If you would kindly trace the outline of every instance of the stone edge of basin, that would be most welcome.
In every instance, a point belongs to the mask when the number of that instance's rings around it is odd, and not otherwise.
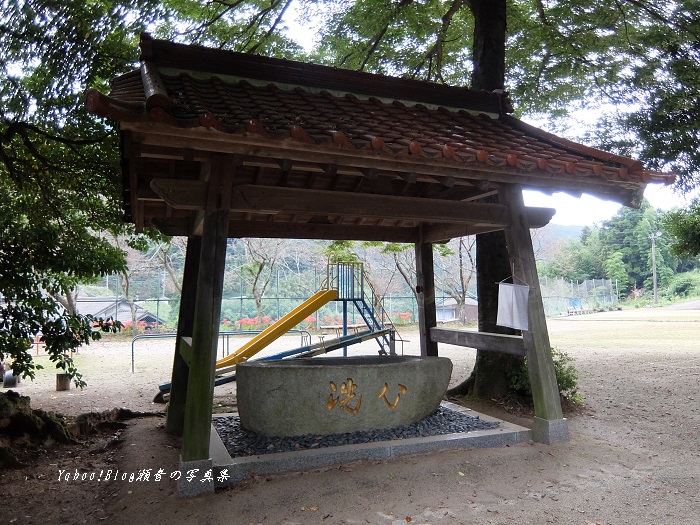
[[[527,428],[482,414],[450,402],[443,401],[440,406],[476,417],[486,421],[499,423],[499,428],[435,436],[330,447],[323,449],[305,450],[235,458],[231,457],[213,425],[211,429],[210,448],[214,472],[215,486],[221,488],[234,485],[252,476],[276,474],[285,472],[304,471],[340,464],[364,460],[382,460],[398,456],[452,449],[467,449],[503,447],[531,441],[531,430]],[[214,417],[228,417],[235,414],[216,414]]]
[[[439,406],[448,386],[453,367],[450,358],[434,356],[353,356],[291,360],[278,360],[241,365],[237,373],[237,396],[239,417],[243,427],[265,436],[289,436],[311,434],[323,435],[391,428],[415,422],[434,412]]]

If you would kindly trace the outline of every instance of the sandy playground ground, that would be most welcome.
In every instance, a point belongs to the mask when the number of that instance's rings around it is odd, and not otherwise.
[[[0,523],[209,524],[245,525],[252,524],[431,524],[699,524],[700,515],[700,304],[692,303],[681,309],[671,307],[601,313],[548,320],[552,345],[574,357],[585,407],[568,415],[571,442],[549,446],[532,443],[497,449],[444,451],[374,462],[364,461],[311,471],[252,478],[233,488],[190,500],[179,499],[172,474],[178,467],[178,441],[164,433],[162,416],[129,420],[125,428],[106,431],[78,445],[56,446],[38,452],[32,464],[23,469],[0,471],[0,490],[4,497]],[[131,342],[102,342],[83,349],[75,358],[89,385],[85,390],[55,391],[55,372],[45,369],[33,383],[22,382],[17,391],[32,398],[32,406],[71,415],[120,407],[163,414],[164,405],[152,403],[158,383],[169,380],[174,339],[144,339],[134,344],[134,374]],[[474,351],[441,344],[440,353],[454,360],[453,384],[467,376],[473,366]],[[502,403],[478,402],[472,408],[528,427],[529,416]],[[235,404],[235,382],[216,388],[215,405],[224,412]],[[119,481],[65,480],[76,469],[104,477],[107,470],[119,471]],[[417,332],[403,332],[405,354],[417,353]],[[376,342],[370,341],[351,348],[352,353],[376,353]],[[144,469],[152,469],[149,481],[121,481],[124,472],[136,478]],[[284,339],[269,352],[298,346],[299,336]]]

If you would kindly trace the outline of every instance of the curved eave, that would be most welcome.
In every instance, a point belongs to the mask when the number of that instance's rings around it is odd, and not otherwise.
[[[526,123],[509,115],[502,115],[498,117],[514,129],[519,129],[530,136],[536,137],[573,153],[594,159],[604,164],[617,164],[625,167],[630,175],[638,178],[645,183],[651,182],[655,183],[672,184],[676,178],[676,174],[652,171],[644,169],[643,164],[637,160],[608,152],[568,140]]]
[[[446,144],[438,148],[434,142],[426,146],[417,140],[390,141],[378,136],[352,136],[341,131],[329,130],[319,137],[318,132],[313,138],[300,124],[270,131],[259,121],[253,119],[231,125],[206,112],[176,116],[177,107],[163,107],[162,87],[150,83],[148,87],[138,81],[134,71],[128,83],[129,95],[123,98],[105,95],[94,89],[87,92],[86,107],[92,113],[117,120],[123,130],[144,124],[156,125],[140,131],[148,134],[167,135],[167,127],[179,129],[206,150],[208,140],[239,144],[254,144],[271,150],[270,154],[298,151],[356,159],[361,158],[378,164],[397,163],[396,169],[410,168],[409,164],[415,166],[447,168],[463,174],[465,178],[478,179],[481,171],[484,179],[504,183],[513,182],[544,191],[584,192],[638,207],[646,182],[671,184],[675,175],[644,170],[640,162],[569,141],[533,127],[507,115],[500,115],[499,120],[507,127],[565,152],[558,158],[554,155],[536,157],[518,151],[487,150],[475,143],[473,148],[462,144],[458,149]],[[140,76],[152,76],[145,67]],[[210,131],[201,136],[197,130],[203,128]],[[220,139],[211,135],[213,131],[221,133]]]
[[[103,117],[111,118],[119,122],[143,122],[152,120],[152,116],[145,112],[145,102],[139,102],[125,101],[112,97],[108,96],[93,88],[88,90],[86,94],[85,105],[87,111],[98,116]]]

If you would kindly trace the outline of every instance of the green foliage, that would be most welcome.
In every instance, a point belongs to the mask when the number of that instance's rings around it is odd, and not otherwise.
[[[575,403],[580,403],[584,400],[578,391],[578,373],[573,364],[574,358],[562,351],[552,348],[552,356],[554,363],[555,374],[561,397],[564,400]],[[527,360],[525,359],[521,368],[515,371],[510,374],[510,387],[513,394],[530,400],[532,396]]]
[[[695,199],[687,209],[678,210],[674,210],[665,215],[663,222],[663,227],[672,235],[673,239],[672,250],[675,255],[681,257],[692,257],[700,254],[700,199]]]
[[[359,258],[356,252],[357,243],[353,241],[336,240],[338,241],[331,241],[323,245],[321,251],[327,258],[329,263],[344,263],[359,262]]]
[[[320,18],[320,41],[312,56],[313,60],[339,67],[439,81],[459,85],[467,85],[470,77],[469,50],[470,36],[473,32],[473,20],[470,12],[462,2],[444,3],[434,1],[424,2],[377,0],[361,0],[339,3],[326,0],[317,3],[307,2],[314,7],[309,11]]]
[[[55,297],[69,293],[78,282],[93,280],[104,273],[120,271],[125,267],[124,255],[103,238],[101,231],[120,229],[121,202],[117,136],[83,109],[82,94],[88,86],[105,87],[107,79],[126,70],[134,62],[136,30],[148,21],[149,3],[89,2],[68,1],[59,3],[18,1],[5,4],[0,20],[0,144],[0,294],[4,300],[0,308],[0,356],[17,372],[32,378],[37,366],[27,351],[36,334],[42,333],[51,360],[83,384],[66,352],[99,337],[101,328],[111,332],[120,326],[65,311]],[[137,22],[128,22],[132,6],[142,15]]]
[[[679,297],[684,298],[700,296],[700,274],[696,272],[685,272],[687,273],[678,274],[672,277],[666,290],[665,295],[669,297]]]
[[[618,289],[625,290],[629,289],[629,276],[623,258],[623,254],[619,251],[615,251],[608,256],[604,263],[604,267],[606,276],[618,285]]]
[[[671,250],[671,237],[666,230],[670,221],[669,216],[673,216],[675,212],[665,215],[658,213],[645,199],[639,209],[622,207],[616,215],[598,227],[584,229],[580,240],[572,240],[567,243],[561,255],[553,261],[541,263],[543,274],[549,277],[563,277],[573,281],[606,278],[616,281],[621,295],[625,295],[633,288],[652,287],[653,264],[652,257],[652,235],[655,241],[657,280],[659,287],[665,287],[674,273],[694,268],[696,264],[694,260],[676,258]]]
[[[671,167],[679,172],[679,186],[685,190],[698,186],[700,171],[700,152],[697,147],[700,116],[700,32],[700,3],[696,0],[684,0],[648,6],[651,25],[638,28],[640,48],[637,53],[645,59],[634,66],[634,74],[628,80],[630,86],[638,92],[639,109],[630,114],[627,123],[636,129],[644,146],[640,156],[657,167]]]
[[[164,39],[183,40],[193,43],[216,46],[241,52],[286,58],[304,59],[303,50],[298,44],[285,35],[285,14],[290,3],[288,0],[246,0],[234,2],[204,2],[192,0],[164,0],[160,6],[161,12],[155,25],[155,35]]]

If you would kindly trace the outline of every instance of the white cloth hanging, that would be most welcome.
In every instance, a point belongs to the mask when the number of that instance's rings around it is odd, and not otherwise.
[[[508,327],[521,330],[528,330],[528,308],[529,286],[513,284],[501,282],[499,286],[497,318],[496,324],[500,326]]]

